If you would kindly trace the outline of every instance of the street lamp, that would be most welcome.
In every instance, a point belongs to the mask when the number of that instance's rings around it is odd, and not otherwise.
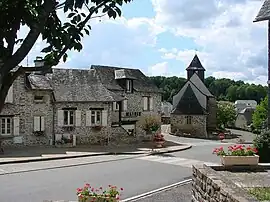
[[[268,94],[267,92],[268,98],[268,115],[267,128],[270,129],[270,109],[269,111],[270,105],[270,0],[265,0],[256,17],[254,21],[252,22],[268,21],[268,82],[267,80],[268,88]]]

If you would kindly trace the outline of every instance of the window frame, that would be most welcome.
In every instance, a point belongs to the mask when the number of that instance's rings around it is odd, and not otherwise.
[[[192,116],[187,116],[185,118],[187,126],[188,125],[192,125]]]
[[[91,116],[90,114],[91,118],[91,125],[94,126],[101,126],[102,124],[102,110],[91,110]],[[97,120],[98,118],[98,113],[99,115],[99,124]]]
[[[44,102],[44,96],[34,95],[34,102]],[[43,98],[41,99],[35,99],[37,98]]]
[[[151,97],[149,96],[144,96],[143,99],[146,98],[147,101],[146,106],[147,106],[145,110],[143,111],[150,111],[151,110],[150,107],[151,109],[150,102]]]
[[[1,117],[1,126],[0,124],[1,129],[0,134],[3,136],[7,136],[12,135],[12,125],[11,121],[12,123],[12,118],[8,117]],[[3,120],[5,120],[4,123],[4,133],[2,133],[3,131],[3,126],[2,128],[3,124]],[[8,122],[7,120],[9,120],[9,124]],[[9,129],[9,134],[8,132]]]
[[[64,110],[63,111],[63,125],[66,126],[75,126],[75,110],[70,110],[66,109]],[[67,124],[66,121],[66,112],[67,114]],[[72,114],[72,118],[71,117]],[[72,119],[72,123],[71,122]]]
[[[126,79],[126,92],[127,92],[131,93],[132,91],[132,87],[133,89],[132,84],[132,80],[128,79],[127,81]]]

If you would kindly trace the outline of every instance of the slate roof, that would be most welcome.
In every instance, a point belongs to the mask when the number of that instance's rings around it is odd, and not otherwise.
[[[255,109],[256,108],[250,107],[246,107],[246,108],[242,110],[237,114],[239,115],[243,115],[245,118],[247,122],[247,126],[248,125],[252,123],[252,114],[254,113]]]
[[[270,0],[265,0],[254,21],[252,22],[257,22],[261,21],[270,20]]]
[[[95,70],[91,70],[87,69],[88,70],[72,69],[61,69],[53,68],[53,72],[51,76],[51,84],[53,88],[54,94],[56,101],[73,102],[84,102],[103,101],[110,102],[115,101],[119,101],[125,99],[121,96],[119,96],[112,92],[107,89],[100,81]]]
[[[196,53],[195,55],[189,66],[185,69],[188,70],[200,70],[205,71],[205,70],[201,63],[199,58],[198,57]]]
[[[35,74],[31,73],[33,74],[28,75],[28,77],[27,77],[29,82],[30,88],[34,90],[53,90],[53,89],[50,82],[49,78],[43,75]]]
[[[96,70],[97,73],[101,82],[104,86],[110,90],[119,90],[123,91],[124,90],[119,84],[115,78],[115,70],[119,70],[123,69],[125,70],[125,74],[134,79],[133,83],[133,87],[135,91],[144,92],[150,92],[161,93],[161,90],[147,77],[138,69],[134,69],[115,67],[108,66],[92,65],[91,68],[92,69]]]
[[[175,106],[172,112],[172,114],[177,114],[192,115],[196,115],[205,114],[206,112],[206,105],[207,103],[206,96],[199,92],[197,88],[189,82],[187,82],[185,86],[181,89],[182,93],[182,95],[180,98],[179,102],[175,103]]]
[[[214,97],[207,88],[196,73],[194,73],[192,77],[188,80],[182,88],[173,98],[173,108],[175,112],[177,111],[176,109],[179,104],[179,103],[184,96],[186,96],[185,93],[189,87],[191,88],[194,93],[195,96],[194,99],[197,99],[198,102],[202,108],[206,110],[207,108],[207,97]]]

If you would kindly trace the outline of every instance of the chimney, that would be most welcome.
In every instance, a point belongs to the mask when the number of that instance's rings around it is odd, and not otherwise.
[[[35,67],[40,67],[44,66],[44,61],[42,57],[38,56],[37,56],[35,60],[34,59]]]

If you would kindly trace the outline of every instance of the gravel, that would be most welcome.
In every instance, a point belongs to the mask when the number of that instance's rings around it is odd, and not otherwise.
[[[140,202],[190,202],[191,200],[191,183],[187,184],[174,187],[170,189],[158,193],[133,201]]]

